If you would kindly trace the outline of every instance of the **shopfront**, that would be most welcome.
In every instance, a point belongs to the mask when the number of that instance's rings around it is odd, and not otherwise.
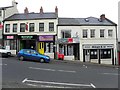
[[[40,35],[39,37],[38,35],[37,49],[39,53],[48,55],[52,58],[54,58],[55,50],[55,46],[54,48],[55,42],[55,36],[53,35]]]
[[[19,44],[18,48],[19,50],[24,49],[32,49],[36,50],[36,44],[37,36],[35,35],[20,35],[18,36]]]
[[[11,50],[12,55],[13,54],[16,54],[17,44],[17,35],[5,35],[3,36],[4,44],[5,48],[9,50]]]
[[[111,44],[84,44],[83,47],[83,61],[86,62],[92,62],[102,64],[100,63],[107,64],[114,64],[114,52],[113,45]]]
[[[58,39],[59,48],[58,52],[61,54],[64,54],[66,60],[80,60],[79,55],[80,54],[79,49],[79,38],[60,38],[62,39]]]

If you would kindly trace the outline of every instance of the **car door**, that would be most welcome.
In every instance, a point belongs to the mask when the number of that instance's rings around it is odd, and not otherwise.
[[[30,59],[31,55],[31,51],[29,50],[24,50],[24,54],[23,55],[25,59]]]
[[[39,55],[38,54],[35,50],[31,50],[31,58],[34,60],[39,60]]]

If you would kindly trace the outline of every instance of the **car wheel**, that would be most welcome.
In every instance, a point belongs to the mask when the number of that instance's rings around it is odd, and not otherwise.
[[[45,62],[43,58],[41,58],[40,60],[40,64],[41,63]]]
[[[19,60],[23,61],[25,59],[23,58],[25,57],[21,56],[20,55]]]

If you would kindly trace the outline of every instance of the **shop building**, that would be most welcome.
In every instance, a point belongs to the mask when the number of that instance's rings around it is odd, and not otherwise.
[[[41,6],[40,11],[40,13],[29,13],[27,6],[24,11],[24,13],[19,14],[15,14],[11,16],[6,19],[5,18],[4,25],[4,46],[8,46],[13,53],[13,54],[17,54],[18,51],[24,48],[30,49],[30,48],[34,49],[43,54],[47,54],[48,55],[52,58],[54,58],[54,53],[55,49],[54,45],[55,45],[56,32],[58,21],[58,9],[56,6],[55,11],[56,12],[43,12],[43,8]],[[16,48],[15,46],[16,44]]]
[[[91,17],[85,18],[59,18],[58,29],[58,45],[57,51],[64,53],[66,58],[64,59],[71,60],[79,60],[83,62],[90,62],[102,64],[116,64],[118,63],[117,58],[117,29],[117,25],[113,22],[110,20],[106,18],[104,14],[103,13],[100,17],[100,18]],[[77,42],[74,42],[75,41]],[[67,58],[68,57],[70,58]]]
[[[2,43],[3,41],[3,20],[12,15],[16,13],[18,13],[17,4],[19,3],[15,2],[15,0],[12,1],[12,6],[0,7],[0,45],[4,44]]]

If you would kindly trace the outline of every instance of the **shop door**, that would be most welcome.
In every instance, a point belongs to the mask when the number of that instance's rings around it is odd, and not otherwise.
[[[90,60],[90,50],[85,50],[85,62],[89,62]]]
[[[40,54],[44,54],[44,42],[39,42],[38,45],[38,51]]]

